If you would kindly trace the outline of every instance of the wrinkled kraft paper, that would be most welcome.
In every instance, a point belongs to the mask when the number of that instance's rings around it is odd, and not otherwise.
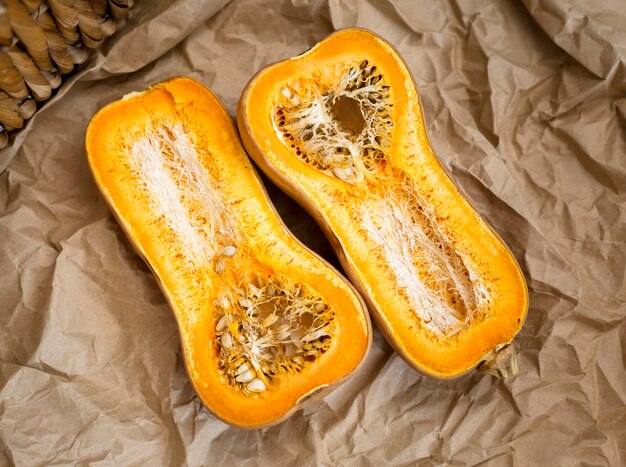
[[[619,0],[429,1],[395,0],[222,0],[138,1],[126,25],[41,109],[0,158],[0,465],[384,465],[623,465],[626,461],[626,247],[626,10]],[[263,65],[301,53],[336,29],[351,26],[370,28],[394,44],[405,58],[419,85],[432,144],[446,169],[511,248],[526,275],[530,291],[529,317],[515,342],[519,355],[520,375],[504,382],[476,372],[446,383],[418,375],[396,356],[377,330],[367,363],[357,375],[322,401],[273,428],[248,433],[217,421],[198,401],[183,369],[175,321],[148,269],[134,253],[93,185],[83,148],[85,127],[96,109],[122,95],[176,75],[188,75],[212,87],[234,117],[238,97],[249,78]],[[272,185],[269,191],[286,222],[304,242],[336,264],[331,249],[309,217]]]

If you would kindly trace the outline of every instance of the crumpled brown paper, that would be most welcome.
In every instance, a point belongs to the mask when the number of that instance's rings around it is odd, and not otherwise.
[[[0,464],[195,465],[459,465],[618,465],[626,462],[626,186],[625,11],[620,1],[475,1],[237,0],[233,1],[153,0],[137,2],[128,22],[32,120],[0,159]],[[378,331],[364,369],[324,400],[275,427],[251,433],[224,425],[199,404],[183,369],[175,321],[147,268],[133,252],[95,188],[88,171],[83,145],[87,121],[99,107],[122,95],[176,75],[190,75],[211,87],[234,116],[237,100],[247,80],[263,65],[301,53],[339,27],[367,27],[393,42],[410,66],[422,95],[432,144],[448,171],[513,250],[527,277],[530,290],[529,316],[515,343],[520,355],[520,375],[504,382],[474,373],[446,383],[418,375],[392,352]],[[301,239],[333,262],[332,251],[310,218],[275,187],[269,191],[287,223]]]

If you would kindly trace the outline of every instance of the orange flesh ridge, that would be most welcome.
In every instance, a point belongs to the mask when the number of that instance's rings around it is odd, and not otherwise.
[[[293,408],[300,397],[320,386],[331,384],[350,373],[361,361],[368,347],[368,322],[360,299],[343,279],[291,236],[276,215],[241,145],[232,121],[215,96],[205,87],[190,79],[177,78],[111,104],[99,112],[90,123],[87,135],[87,148],[90,164],[96,181],[130,239],[155,273],[177,319],[187,370],[197,392],[207,407],[222,420],[241,426],[261,426],[277,420]],[[218,349],[214,341],[216,321],[213,300],[222,288],[237,285],[237,270],[228,267],[222,276],[217,276],[211,263],[197,271],[185,266],[184,255],[174,248],[165,248],[176,235],[166,223],[154,222],[157,217],[144,190],[139,189],[129,173],[128,150],[121,142],[140,137],[153,122],[181,123],[193,140],[202,166],[216,183],[229,205],[241,239],[238,249],[243,257],[239,267],[257,274],[273,273],[307,285],[336,311],[331,348],[301,373],[273,380],[270,389],[259,396],[246,396],[240,391],[223,383],[218,374]]]
[[[528,303],[525,281],[514,258],[503,243],[484,222],[469,203],[459,192],[434,155],[427,137],[418,94],[411,76],[402,60],[390,45],[375,35],[363,30],[346,30],[333,35],[302,55],[271,66],[259,73],[249,84],[240,106],[240,117],[244,123],[243,138],[250,153],[275,181],[288,189],[295,187],[296,196],[313,215],[322,220],[338,240],[346,257],[344,265],[360,285],[360,289],[369,299],[379,323],[397,351],[415,367],[425,373],[444,378],[457,376],[472,368],[497,347],[510,342],[520,329],[525,318]],[[391,142],[386,154],[391,167],[376,179],[351,185],[325,173],[297,158],[292,149],[282,141],[272,119],[283,88],[301,79],[311,79],[313,71],[325,76],[325,71],[358,64],[364,60],[378,67],[391,91],[393,107]],[[480,281],[489,285],[491,299],[488,306],[481,310],[469,324],[452,336],[438,336],[425,328],[398,289],[389,265],[373,258],[373,244],[359,232],[361,226],[355,224],[355,216],[371,201],[372,193],[385,193],[397,180],[397,173],[409,178],[413,188],[425,196],[435,217],[458,253],[478,276]]]

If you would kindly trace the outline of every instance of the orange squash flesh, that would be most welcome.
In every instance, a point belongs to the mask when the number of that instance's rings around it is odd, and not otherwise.
[[[350,279],[365,298],[375,320],[395,350],[414,368],[433,377],[450,378],[463,374],[508,345],[521,328],[527,312],[528,295],[524,278],[512,254],[456,187],[434,155],[426,133],[419,96],[408,68],[390,44],[367,30],[351,29],[337,32],[302,55],[268,66],[252,78],[240,99],[238,113],[240,135],[249,154],[266,174],[310,213],[325,231]]]
[[[258,177],[243,149],[231,119],[216,97],[205,87],[191,79],[177,78],[152,87],[144,92],[130,95],[105,107],[94,116],[87,129],[86,146],[89,161],[96,183],[131,242],[152,270],[177,319],[185,363],[190,378],[201,400],[216,416],[228,423],[245,428],[258,428],[278,423],[301,407],[309,396],[322,397],[359,367],[371,345],[370,325],[363,301],[350,284],[329,265],[294,238],[278,217]],[[323,302],[333,317],[328,328],[331,338],[324,343],[325,350],[303,364],[302,369],[265,378],[266,390],[259,392],[241,390],[249,383],[232,383],[220,362],[220,352],[227,348],[222,334],[216,336],[221,314],[218,304],[227,297],[241,300],[233,291],[242,290],[242,284],[274,277],[303,288]],[[236,253],[225,255],[222,249],[235,242]],[[219,200],[212,215],[210,195]],[[189,158],[177,157],[184,152],[177,144],[193,155]],[[224,331],[238,337],[236,329],[229,327]],[[156,146],[152,139],[157,132],[161,138]],[[229,235],[235,240],[231,242],[223,239]]]

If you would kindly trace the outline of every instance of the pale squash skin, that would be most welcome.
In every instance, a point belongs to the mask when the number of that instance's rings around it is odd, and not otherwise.
[[[97,186],[132,245],[151,270],[177,321],[186,370],[197,394],[205,406],[218,418],[228,424],[245,429],[257,429],[276,425],[309,404],[322,398],[345,381],[361,367],[371,346],[371,326],[364,301],[352,285],[328,263],[297,240],[280,219],[266,192],[258,175],[245,154],[232,121],[224,107],[208,88],[189,78],[174,78],[139,93],[133,93],[101,109],[92,119],[87,130],[86,145],[90,168]],[[110,172],[114,171],[116,158],[124,157],[123,152],[109,133],[142,124],[142,119],[166,115],[172,105],[169,99],[188,110],[191,124],[208,141],[216,140],[213,154],[238,175],[230,178],[225,172],[225,182],[235,185],[232,189],[245,191],[248,195],[236,205],[243,225],[250,219],[252,229],[255,212],[268,224],[266,232],[242,232],[254,237],[262,248],[264,239],[272,241],[297,260],[294,266],[282,265],[279,253],[258,253],[268,267],[295,271],[296,280],[317,290],[323,290],[325,299],[337,312],[339,333],[330,350],[300,375],[292,375],[289,380],[283,379],[259,397],[248,397],[219,379],[214,353],[215,319],[210,299],[202,316],[191,316],[176,297],[179,289],[193,289],[192,285],[181,284],[169,271],[176,271],[176,263],[159,256],[159,235],[141,222],[145,206],[129,204],[129,199],[142,198]],[[220,276],[209,281],[209,287],[219,287]],[[203,158],[202,165],[211,163]]]
[[[413,368],[422,374],[441,379],[460,377],[489,359],[491,366],[481,365],[488,372],[508,377],[517,371],[515,354],[509,346],[523,325],[528,310],[528,291],[524,277],[516,260],[498,235],[481,219],[476,210],[452,181],[433,153],[427,134],[420,100],[413,77],[397,52],[391,45],[370,31],[359,29],[349,29],[336,32],[300,56],[270,65],[258,72],[247,85],[239,102],[237,121],[241,137],[248,153],[271,180],[309,212],[320,226],[331,244],[349,278],[365,299],[373,318],[395,351]],[[461,214],[452,219],[468,233],[463,241],[480,244],[491,263],[506,286],[498,286],[499,300],[494,307],[499,306],[488,319],[478,320],[454,338],[439,344],[418,333],[401,319],[392,295],[374,297],[373,291],[380,276],[372,275],[363,259],[367,254],[355,248],[350,229],[328,210],[329,198],[317,193],[327,186],[338,191],[342,189],[336,180],[299,159],[276,134],[278,130],[270,124],[269,112],[276,108],[277,96],[286,84],[308,78],[311,69],[323,75],[324,66],[338,67],[340,63],[357,63],[364,58],[370,60],[388,80],[397,97],[393,100],[395,111],[404,117],[395,121],[400,130],[394,130],[390,151],[395,164],[417,164],[395,148],[403,146],[415,149],[428,173],[434,173],[439,185],[431,190],[441,194],[439,199],[433,194],[433,203],[449,203]],[[508,362],[502,364],[493,356],[505,348]],[[507,368],[501,371],[492,367],[496,361]],[[409,131],[417,136],[406,136]]]

